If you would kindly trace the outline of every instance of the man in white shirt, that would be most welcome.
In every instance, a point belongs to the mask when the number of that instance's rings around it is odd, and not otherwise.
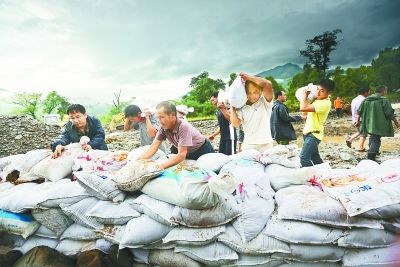
[[[369,89],[367,88],[360,88],[358,91],[358,96],[353,99],[351,103],[352,121],[354,127],[355,126],[357,122],[359,116],[358,114],[358,110],[361,104],[368,95],[369,93]],[[346,139],[346,143],[349,148],[351,148],[352,142],[361,135],[360,140],[358,152],[364,152],[366,151],[364,145],[367,135],[367,133],[361,133],[360,131],[360,127],[357,127],[357,132],[352,135],[348,138]]]
[[[242,150],[255,149],[262,152],[273,146],[273,141],[270,126],[270,120],[272,112],[273,102],[273,91],[272,84],[270,81],[263,78],[254,76],[244,73],[240,73],[241,78],[245,81],[245,87],[247,98],[247,102],[245,106],[239,109],[232,107],[230,116],[232,125],[237,128],[242,125],[244,133],[244,140],[242,146]]]

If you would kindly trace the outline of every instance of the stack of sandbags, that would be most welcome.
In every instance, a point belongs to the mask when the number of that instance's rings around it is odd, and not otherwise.
[[[400,261],[389,257],[394,250],[399,248],[394,234],[388,230],[400,229],[398,202],[393,194],[398,189],[390,189],[387,194],[381,192],[379,205],[371,204],[367,210],[363,205],[356,215],[350,217],[349,212],[359,209],[360,198],[349,198],[349,203],[339,194],[340,188],[368,181],[374,177],[383,183],[397,184],[398,161],[387,161],[378,166],[364,162],[350,170],[333,170],[326,164],[305,168],[294,168],[260,160],[260,153],[253,150],[230,156],[216,154],[205,155],[197,161],[188,161],[163,171],[158,170],[156,162],[129,161],[120,157],[123,161],[112,160],[116,155],[109,152],[86,154],[79,153],[72,161],[80,169],[73,172],[77,180],[61,179],[52,182],[15,184],[7,182],[0,183],[0,207],[5,215],[0,217],[0,231],[7,231],[7,239],[2,233],[1,240],[7,240],[23,253],[28,253],[33,247],[46,246],[71,257],[79,257],[95,249],[104,253],[110,253],[112,245],[129,249],[135,261],[143,263],[164,266],[340,266],[383,265]],[[16,217],[19,221],[19,229],[5,228],[5,218]],[[101,159],[115,162],[108,170],[98,170]],[[341,180],[354,174],[365,175],[366,179]],[[281,162],[285,162],[281,156],[288,148],[280,147],[276,152]],[[24,237],[16,238],[9,233]],[[3,169],[9,164],[3,164]]]

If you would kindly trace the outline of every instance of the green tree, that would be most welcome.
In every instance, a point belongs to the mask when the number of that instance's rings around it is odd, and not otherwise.
[[[326,71],[328,68],[328,64],[330,61],[330,56],[331,52],[335,50],[337,46],[342,40],[337,40],[337,35],[343,31],[340,29],[336,29],[332,31],[327,31],[320,35],[314,37],[314,38],[306,40],[306,50],[300,50],[300,55],[308,58],[308,62],[318,70],[322,77],[326,77]]]
[[[376,84],[383,84],[388,86],[388,91],[391,92],[400,88],[400,47],[393,49],[391,48],[387,48],[379,52],[379,56],[372,61],[372,67],[375,73],[376,77]]]
[[[19,111],[23,113],[23,114],[27,114],[31,116],[35,119],[37,118],[36,113],[38,112],[40,103],[41,94],[39,93],[32,93],[22,92],[24,93],[17,94],[14,99],[10,102],[19,106]]]
[[[56,91],[52,91],[47,94],[47,95],[43,102],[43,111],[45,114],[49,114],[56,110],[56,111],[61,117],[62,118],[70,104],[67,98],[58,94],[57,93]]]
[[[230,86],[236,78],[237,76],[237,74],[235,73],[231,73],[230,75],[230,79],[228,83],[228,86]]]
[[[209,100],[212,94],[221,90],[225,89],[225,82],[221,79],[214,79],[210,78],[208,72],[203,72],[197,76],[192,78],[191,81],[190,86],[192,89],[191,91],[182,97],[182,103],[188,106],[194,107],[194,112],[187,115],[193,117],[198,116],[205,116],[213,114],[214,110]]]
[[[264,78],[268,80],[271,81],[274,92],[281,91],[286,91],[272,76],[268,76]]]

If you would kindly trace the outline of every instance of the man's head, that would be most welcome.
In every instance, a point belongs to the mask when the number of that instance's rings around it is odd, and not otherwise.
[[[85,110],[84,106],[83,106],[79,104],[73,104],[69,106],[67,110],[67,113],[71,122],[75,127],[79,128],[83,128],[86,126],[87,122],[86,120],[87,118],[86,110]]]
[[[376,93],[378,93],[383,96],[387,94],[387,86],[383,85],[381,85],[376,88]]]
[[[159,103],[156,107],[156,115],[159,122],[162,128],[172,130],[175,126],[177,119],[177,113],[175,105],[174,105],[168,101],[164,101]]]
[[[124,111],[125,118],[132,122],[138,123],[139,122],[142,120],[141,113],[142,112],[140,108],[136,105],[130,105],[126,107]]]
[[[282,103],[286,101],[287,97],[285,92],[283,91],[278,91],[276,92],[275,93],[275,99],[279,100],[278,101],[282,102]]]
[[[216,92],[212,94],[210,98],[210,101],[212,105],[216,107],[218,103],[218,92]]]
[[[335,84],[332,80],[328,79],[324,79],[319,82],[317,87],[316,98],[320,100],[328,98],[330,94],[334,91],[335,85]]]
[[[248,104],[252,104],[256,102],[260,99],[262,93],[262,89],[260,86],[253,82],[249,80],[246,80],[245,85],[245,89],[248,101],[247,100]]]
[[[368,96],[369,92],[369,88],[363,87],[365,88],[362,88],[358,89],[358,93],[359,95],[363,95],[364,97]]]

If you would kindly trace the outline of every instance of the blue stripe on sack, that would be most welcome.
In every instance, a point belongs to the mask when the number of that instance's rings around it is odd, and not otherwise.
[[[0,209],[0,220],[3,218],[7,219],[11,219],[20,221],[25,222],[32,222],[33,220],[32,216],[30,215],[18,213],[15,213],[7,211]]]

